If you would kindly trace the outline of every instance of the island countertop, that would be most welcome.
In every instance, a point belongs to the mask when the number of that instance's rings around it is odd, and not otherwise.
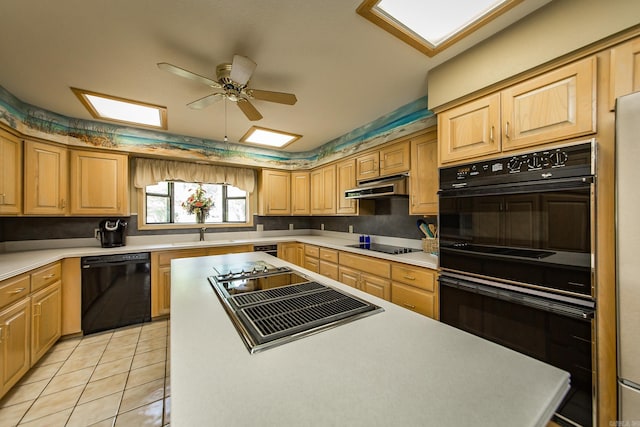
[[[467,333],[260,252],[172,260],[171,279],[171,423],[175,426],[445,426],[545,426],[569,387],[569,373]],[[289,266],[324,284],[335,287],[383,307],[385,311],[255,354],[249,353],[207,279],[216,264],[263,260],[277,266]]]

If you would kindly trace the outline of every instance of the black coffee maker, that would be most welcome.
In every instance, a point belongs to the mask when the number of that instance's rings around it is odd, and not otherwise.
[[[104,220],[99,223],[99,232],[102,247],[105,248],[125,246],[126,242],[126,234],[127,222],[119,219],[114,220]]]

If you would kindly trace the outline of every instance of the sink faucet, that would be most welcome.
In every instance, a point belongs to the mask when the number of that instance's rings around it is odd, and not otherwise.
[[[200,227],[199,240],[204,242],[205,238],[206,227],[202,227],[201,229]]]

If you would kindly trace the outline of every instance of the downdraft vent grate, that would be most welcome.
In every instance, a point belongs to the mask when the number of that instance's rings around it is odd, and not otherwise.
[[[240,308],[255,304],[289,296],[317,290],[322,289],[326,287],[316,282],[305,282],[305,283],[271,289],[236,295],[230,298]]]
[[[371,310],[371,305],[332,289],[326,290],[275,301],[245,308],[239,312],[245,315],[258,334],[259,341],[265,342],[320,326],[364,312]]]

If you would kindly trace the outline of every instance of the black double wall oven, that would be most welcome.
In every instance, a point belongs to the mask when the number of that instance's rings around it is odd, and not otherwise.
[[[538,359],[570,372],[572,388],[555,416],[556,422],[566,425],[593,425],[593,364],[592,357],[595,304],[594,278],[595,176],[595,139],[557,148],[441,169],[439,200],[440,265],[442,272],[440,280],[440,317],[441,321]]]

